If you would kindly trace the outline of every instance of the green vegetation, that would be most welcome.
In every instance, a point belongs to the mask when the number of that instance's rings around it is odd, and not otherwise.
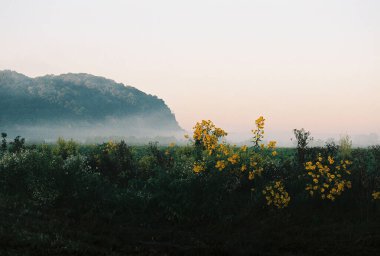
[[[163,147],[154,143],[144,146],[129,146],[124,141],[90,145],[79,144],[74,141],[60,139],[54,144],[25,145],[25,141],[19,137],[8,144],[4,133],[0,154],[0,249],[8,255],[85,255],[174,254],[246,254],[269,255],[377,255],[380,251],[380,216],[379,212],[380,184],[380,146],[352,149],[348,138],[343,138],[340,145],[328,144],[324,147],[312,148],[307,146],[308,137],[304,130],[298,130],[299,149],[276,148],[275,141],[265,145],[260,142],[263,136],[264,118],[258,118],[252,146],[238,147],[229,145],[221,140],[226,133],[207,120],[195,125],[193,138],[186,147],[173,145]]]

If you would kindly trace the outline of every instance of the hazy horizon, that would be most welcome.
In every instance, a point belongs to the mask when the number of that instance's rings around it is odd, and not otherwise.
[[[174,113],[181,127],[189,131],[198,120],[209,119],[230,133],[229,137],[235,140],[248,139],[256,118],[262,114],[267,120],[267,139],[290,140],[293,128],[304,128],[311,131],[314,137],[324,139],[349,133],[353,138],[373,134],[380,134],[380,84],[380,54],[379,50],[380,28],[380,1],[258,1],[193,1],[189,2],[169,1],[26,1],[0,0],[0,28],[4,35],[0,43],[0,70],[9,69],[34,77],[48,74],[77,73],[87,73],[108,78],[162,98]]]

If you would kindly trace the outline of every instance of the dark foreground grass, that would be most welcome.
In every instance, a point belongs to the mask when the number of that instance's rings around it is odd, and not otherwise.
[[[36,210],[16,209],[8,209],[2,208],[0,219],[0,249],[1,255],[157,255],[289,255],[380,255],[380,219],[378,214],[371,214],[364,216],[359,212],[340,212],[335,209],[329,214],[328,209],[310,209],[302,211],[292,209],[282,212],[252,213],[241,219],[223,223],[216,222],[199,225],[182,225],[170,223],[149,223],[149,221],[138,223],[129,221],[123,215],[107,217],[89,213],[72,217],[66,212],[53,211],[45,212]]]

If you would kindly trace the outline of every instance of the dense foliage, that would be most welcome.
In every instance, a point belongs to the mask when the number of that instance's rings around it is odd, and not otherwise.
[[[283,253],[317,254],[374,255],[379,252],[380,146],[353,149],[346,144],[329,144],[321,148],[310,148],[303,142],[299,142],[299,149],[276,148],[276,142],[262,143],[265,119],[260,116],[253,131],[252,145],[239,147],[227,144],[222,138],[228,134],[210,121],[203,121],[196,124],[192,138],[187,146],[175,146],[161,147],[155,143],[144,146],[128,146],[124,141],[90,145],[82,145],[75,142],[60,139],[54,144],[28,145],[19,137],[8,143],[4,133],[0,154],[0,199],[2,248],[21,255],[26,247],[36,254],[99,254],[112,252],[116,255],[128,253],[184,253],[262,253],[283,255]]]

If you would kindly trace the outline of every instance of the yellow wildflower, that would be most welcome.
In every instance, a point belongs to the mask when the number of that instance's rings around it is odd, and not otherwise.
[[[232,156],[227,159],[231,164],[236,164],[239,160],[240,158],[238,154],[233,154]]]
[[[278,142],[274,141],[269,141],[268,145],[267,146],[268,149],[272,149],[276,148],[276,143]]]
[[[270,184],[273,184],[269,186],[266,186],[262,193],[267,196],[265,198],[267,202],[267,206],[272,205],[277,208],[280,209],[287,207],[290,201],[290,197],[288,193],[286,191],[282,182],[280,181],[276,181]]]
[[[255,122],[257,127],[260,129],[263,129],[264,128],[264,124],[265,120],[263,116],[260,116]]]
[[[222,171],[226,166],[225,161],[224,160],[220,160],[219,162],[218,160],[215,166],[219,171]]]
[[[193,170],[195,173],[199,173],[205,170],[205,168],[204,163],[194,163]]]
[[[255,175],[253,171],[249,171],[248,179],[251,180],[253,180]]]
[[[374,200],[376,200],[380,199],[380,191],[373,191],[372,196]]]

